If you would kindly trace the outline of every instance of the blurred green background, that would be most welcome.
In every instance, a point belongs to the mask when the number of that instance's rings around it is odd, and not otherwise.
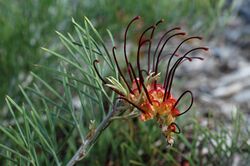
[[[165,18],[167,24],[177,24],[184,23],[193,31],[199,34],[208,34],[213,30],[217,22],[217,16],[221,14],[224,1],[211,0],[207,1],[197,0],[186,1],[178,0],[166,0],[155,1],[149,0],[139,1],[129,0],[125,1],[109,0],[86,0],[82,1],[78,0],[67,1],[55,0],[9,0],[11,1],[0,0],[0,34],[1,38],[0,43],[0,71],[1,75],[0,80],[0,109],[4,104],[4,96],[8,94],[18,99],[18,94],[17,85],[23,82],[27,81],[27,73],[32,69],[32,65],[38,63],[51,65],[54,61],[47,61],[40,47],[53,48],[59,47],[57,39],[56,30],[64,33],[73,31],[73,27],[71,23],[71,17],[80,22],[86,15],[103,34],[103,37],[107,36],[106,29],[109,28],[116,38],[121,36],[117,35],[122,32],[125,26],[130,19],[137,15],[141,15],[146,25],[162,18]]]
[[[88,17],[101,34],[104,39],[109,37],[106,28],[111,31],[116,41],[121,41],[125,25],[135,16],[140,15],[143,19],[144,27],[157,21],[162,18],[166,20],[165,24],[163,28],[173,25],[181,25],[191,33],[204,36],[209,40],[220,35],[228,19],[234,15],[234,3],[229,0],[161,0],[156,1],[152,0],[145,0],[141,1],[137,0],[73,0],[69,1],[65,0],[0,0],[0,120],[7,121],[7,110],[4,98],[6,93],[18,102],[22,100],[18,86],[20,84],[24,86],[29,85],[32,81],[29,76],[29,72],[33,71],[37,74],[42,76],[49,82],[54,79],[46,75],[46,73],[34,67],[34,64],[38,64],[55,67],[57,59],[49,58],[41,48],[44,47],[52,50],[63,51],[62,45],[59,41],[55,31],[66,33],[75,33],[71,20],[73,18],[80,23],[83,21],[84,15]],[[205,163],[210,163],[206,159],[213,158],[212,166],[226,156],[229,158],[237,152],[241,153],[237,146],[228,147],[224,148],[228,131],[222,129],[221,133],[213,133],[207,128],[203,128],[195,121],[190,120],[186,121],[181,125],[187,129],[192,128],[196,134],[188,137],[178,136],[177,141],[182,142],[182,149],[191,153],[190,158],[183,156],[182,152],[175,148],[171,148],[168,155],[165,148],[161,146],[163,142],[157,142],[160,132],[151,121],[147,124],[139,122],[136,122],[140,129],[135,137],[135,133],[136,128],[133,124],[133,120],[128,120],[126,126],[121,130],[122,123],[118,122],[113,125],[111,129],[107,130],[92,150],[89,155],[83,163],[87,165],[142,165],[143,161],[151,165],[164,165],[165,161],[170,161],[174,165],[178,165],[175,159],[181,156],[186,160],[178,159],[181,161],[194,161],[191,165],[199,164],[199,155],[202,153],[190,139],[200,140],[199,133],[205,135],[202,143],[212,145],[210,138],[214,138],[218,146],[218,151],[216,150],[213,157],[212,151],[207,154]],[[240,125],[244,125],[241,115],[237,115],[232,121],[232,125],[235,131],[240,131]],[[237,141],[239,137],[237,133],[233,141]],[[248,147],[243,151],[248,153],[250,148]],[[222,163],[230,162],[224,158]],[[224,125],[218,122],[219,127]],[[211,119],[210,114],[206,118]],[[226,154],[229,150],[230,155]]]

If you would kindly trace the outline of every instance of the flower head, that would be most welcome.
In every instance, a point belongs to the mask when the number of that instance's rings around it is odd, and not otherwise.
[[[189,55],[195,51],[200,50],[207,51],[208,47],[197,47],[192,49],[181,55],[177,54],[181,46],[185,43],[191,40],[201,40],[202,38],[198,36],[186,37],[183,41],[179,43],[171,54],[166,56],[169,57],[166,68],[166,71],[160,73],[158,70],[160,62],[163,60],[162,54],[165,47],[169,40],[177,36],[185,36],[187,33],[182,32],[180,27],[173,28],[165,32],[160,38],[154,51],[151,50],[152,48],[154,33],[158,25],[164,21],[162,20],[158,21],[157,23],[147,28],[142,33],[138,42],[138,46],[136,58],[137,58],[136,64],[133,66],[129,60],[126,50],[127,34],[131,24],[141,17],[138,16],[132,19],[126,28],[124,35],[124,57],[126,65],[127,73],[123,73],[117,60],[115,51],[117,47],[113,47],[112,51],[115,64],[121,78],[118,80],[113,77],[107,77],[108,82],[104,79],[101,76],[97,70],[96,66],[97,60],[94,61],[94,66],[98,75],[103,82],[120,96],[117,98],[124,100],[133,109],[135,108],[140,111],[140,120],[145,121],[152,119],[156,119],[168,143],[173,144],[174,140],[173,133],[180,133],[180,130],[175,121],[177,117],[186,113],[191,107],[193,103],[193,97],[192,92],[188,90],[184,91],[179,98],[175,98],[171,92],[171,89],[175,73],[179,65],[186,61],[190,62],[195,59],[202,60],[204,58]],[[176,108],[181,100],[185,95],[190,95],[191,99],[190,104],[186,110],[182,112]],[[142,47],[147,47],[146,55],[147,62],[146,69],[141,67],[141,61]],[[163,75],[164,79],[163,83],[159,83],[159,78]],[[126,79],[126,74],[129,79]],[[148,37],[145,36],[149,33]]]

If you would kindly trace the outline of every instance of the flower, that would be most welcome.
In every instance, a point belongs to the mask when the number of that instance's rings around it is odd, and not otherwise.
[[[140,120],[145,121],[152,119],[156,119],[168,143],[172,145],[174,141],[173,133],[180,133],[180,129],[175,122],[176,118],[186,113],[191,107],[193,103],[193,97],[192,92],[188,90],[184,91],[180,97],[176,98],[172,95],[171,90],[175,73],[179,65],[186,61],[190,62],[194,59],[203,60],[203,58],[189,55],[195,51],[200,50],[208,51],[208,47],[197,47],[190,50],[182,55],[178,55],[177,52],[183,44],[191,40],[201,40],[202,38],[198,36],[187,37],[181,42],[169,56],[165,73],[164,82],[162,83],[158,83],[161,74],[158,70],[160,62],[163,58],[162,55],[164,48],[170,39],[179,36],[185,36],[187,33],[180,32],[181,28],[177,27],[171,29],[165,32],[160,38],[152,55],[151,54],[151,50],[154,33],[158,25],[164,21],[162,20],[158,21],[157,23],[147,28],[141,34],[138,44],[137,55],[136,54],[137,59],[135,67],[129,62],[127,55],[126,48],[127,34],[131,24],[141,17],[138,16],[132,19],[126,28],[124,35],[124,57],[128,76],[130,81],[127,80],[116,57],[116,47],[113,47],[112,51],[115,64],[121,78],[118,80],[111,76],[107,78],[108,82],[102,78],[95,65],[100,61],[96,60],[94,62],[94,66],[97,73],[100,78],[105,84],[119,95],[118,99],[124,100],[132,109],[137,108],[140,112]],[[177,106],[183,97],[189,94],[191,98],[190,104],[186,110],[181,113]],[[147,52],[147,69],[141,69],[141,50],[144,46],[148,45]],[[146,37],[146,33],[150,33],[149,38]],[[174,63],[171,66],[171,62],[176,59]]]

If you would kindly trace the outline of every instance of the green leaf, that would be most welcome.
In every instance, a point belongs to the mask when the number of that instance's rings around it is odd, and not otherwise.
[[[0,143],[0,147],[6,150],[7,151],[11,152],[12,153],[25,160],[30,163],[31,163],[30,159],[29,159],[20,153],[16,150],[12,149],[5,145],[1,144]],[[16,162],[18,161],[12,160],[10,161]]]

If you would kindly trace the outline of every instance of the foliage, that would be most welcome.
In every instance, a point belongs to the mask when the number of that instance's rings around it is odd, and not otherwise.
[[[62,1],[54,1],[50,0],[38,1],[29,0],[25,1],[0,1],[0,22],[1,26],[0,31],[1,38],[0,45],[0,52],[1,56],[0,59],[1,67],[0,65],[1,76],[0,80],[1,84],[0,95],[0,104],[2,107],[4,95],[7,93],[12,96],[16,96],[15,99],[20,99],[20,94],[17,89],[17,82],[24,82],[29,83],[27,73],[31,70],[34,63],[45,63],[49,64],[45,58],[42,58],[43,52],[39,47],[43,46],[46,42],[47,46],[53,45],[53,47],[57,47],[54,35],[55,29],[60,30],[65,30],[69,29],[70,15],[73,14],[68,12],[71,10],[67,10],[67,4],[62,3]]]
[[[78,1],[47,1],[15,1],[11,3],[0,2],[0,24],[2,25],[0,33],[2,38],[0,42],[1,64],[0,70],[4,72],[1,78],[1,94],[5,94],[8,88],[10,96],[4,97],[9,110],[0,117],[6,119],[0,126],[1,139],[0,148],[0,165],[65,165],[71,158],[85,139],[91,137],[92,132],[113,108],[114,99],[115,95],[111,92],[107,92],[94,71],[93,62],[96,58],[101,59],[98,69],[104,75],[111,75],[117,79],[117,73],[110,59],[109,50],[106,46],[107,41],[114,42],[111,33],[103,30],[103,27],[109,27],[116,32],[132,17],[139,14],[146,19],[146,24],[164,17],[171,24],[182,22],[187,25],[194,31],[210,33],[216,26],[218,22],[217,16],[222,13],[224,0],[220,0],[218,4],[211,0],[205,2],[201,0],[185,1],[174,0],[158,1],[152,6],[152,1],[148,0],[138,3],[132,0],[124,1],[105,1],[98,0],[94,1],[86,0],[82,2]],[[180,125],[185,126],[183,133],[178,136],[177,144],[173,147],[166,148],[166,144],[159,138],[160,134],[153,121],[143,123],[135,119],[124,119],[117,121],[105,130],[96,143],[95,148],[87,147],[87,158],[80,163],[91,165],[102,165],[106,163],[121,165],[155,165],[176,164],[186,160],[192,165],[213,163],[223,165],[231,164],[234,155],[242,154],[242,165],[249,161],[249,130],[243,127],[248,124],[239,112],[233,119],[234,129],[228,129],[224,127],[222,122],[212,128],[200,124],[196,118],[187,120]],[[82,26],[73,20],[73,27],[69,26],[69,17],[74,16],[78,21],[82,15],[86,15],[93,19],[94,24],[97,29],[102,29],[99,34],[90,21],[85,18]],[[65,36],[57,31],[61,44],[53,37],[54,29],[72,32]],[[48,49],[42,48],[46,51],[45,58],[40,58],[44,53],[40,48],[45,42]],[[39,63],[31,74],[27,74],[33,63]],[[27,80],[20,86],[16,86],[17,82]],[[208,149],[207,153],[202,154],[202,149]],[[109,40],[101,38],[108,35]],[[233,141],[228,144],[228,139]],[[15,87],[19,87],[19,93]],[[99,10],[94,9],[98,6]]]
[[[133,17],[140,14],[144,19],[146,25],[162,18],[164,18],[168,24],[178,24],[182,23],[187,25],[193,31],[204,34],[205,33],[210,34],[216,28],[218,24],[223,24],[225,16],[221,19],[217,16],[227,15],[228,11],[224,12],[225,0],[216,1],[212,0],[205,1],[201,0],[167,0],[169,1],[161,0],[156,2],[151,0],[138,1],[130,0],[125,1],[119,0],[115,1],[111,0],[89,0],[79,1],[77,0],[71,1],[49,0],[37,1],[32,0],[8,1],[1,0],[0,3],[0,25],[1,23],[0,33],[1,38],[0,45],[0,69],[2,77],[0,77],[1,88],[0,91],[0,109],[4,104],[4,98],[5,94],[15,97],[15,101],[21,100],[21,95],[17,85],[18,83],[29,84],[30,80],[27,74],[31,69],[36,70],[31,66],[34,64],[45,64],[50,66],[54,64],[52,59],[42,58],[44,53],[40,48],[42,46],[53,49],[60,48],[54,34],[55,30],[67,32],[72,32],[73,28],[70,24],[70,18],[73,17],[78,21],[85,15],[91,20],[104,38],[108,36],[104,27],[108,27],[114,32],[121,32],[122,27]],[[37,72],[43,73],[39,69]],[[120,35],[116,36],[117,40]]]
[[[57,69],[47,67],[43,67],[51,76],[58,84],[52,84],[42,78],[34,73],[30,73],[35,80],[32,87],[19,87],[26,101],[20,106],[13,100],[7,96],[6,101],[14,121],[14,125],[5,124],[5,126],[1,126],[1,130],[6,137],[5,143],[0,146],[6,150],[6,153],[1,155],[20,165],[34,165],[47,164],[51,162],[57,165],[62,164],[74,152],[78,142],[81,143],[90,132],[102,119],[105,115],[112,107],[114,95],[109,96],[105,91],[103,86],[97,78],[92,63],[97,56],[104,61],[102,65],[110,65],[115,73],[112,61],[107,61],[109,54],[100,36],[89,21],[86,18],[84,22],[85,27],[84,29],[73,20],[74,25],[77,35],[75,38],[68,33],[68,38],[58,32],[59,37],[61,41],[68,53],[63,55],[44,48],[48,53],[60,59],[60,63]],[[72,44],[78,40],[82,46]],[[81,102],[78,105],[73,102]],[[96,40],[91,36],[96,36]],[[91,123],[94,127],[89,126]],[[103,70],[104,74],[107,71]]]
[[[179,122],[183,129],[182,133],[178,135],[176,142],[173,147],[167,147],[163,139],[159,137],[160,133],[159,130],[153,121],[146,122],[141,122],[137,120],[125,119],[119,122],[114,122],[109,130],[104,133],[86,159],[81,163],[92,165],[103,165],[103,163],[107,163],[117,165],[173,165],[183,163],[187,160],[190,165],[230,165],[235,162],[234,160],[236,155],[240,158],[238,165],[246,165],[249,161],[249,152],[250,148],[249,139],[250,134],[249,129],[243,128],[247,123],[247,119],[243,117],[243,114],[236,110],[236,114],[229,120],[233,123],[233,127],[225,127],[225,122],[218,119],[214,119],[211,114],[209,118],[203,120],[208,120],[208,125],[202,125],[199,119],[195,114],[189,115],[190,119],[185,117],[185,121],[181,120]],[[112,138],[112,142],[108,141]]]
[[[110,55],[100,35],[86,17],[83,28],[73,20],[76,36],[68,35],[67,37],[58,32],[59,37],[65,49],[61,54],[44,48],[43,49],[48,52],[48,56],[53,56],[59,59],[57,68],[53,68],[45,66],[37,66],[41,69],[45,70],[53,80],[46,80],[34,73],[30,73],[34,81],[31,87],[19,87],[26,101],[19,105],[7,95],[6,101],[9,108],[10,118],[14,120],[7,122],[0,127],[2,137],[1,148],[2,164],[31,165],[65,165],[70,159],[82,143],[92,136],[94,130],[98,127],[100,123],[113,108],[114,94],[106,92],[105,88],[96,74],[92,62],[98,57],[101,61],[98,70],[102,72],[102,75],[112,75],[117,79],[117,72],[114,67],[114,64],[109,59]],[[115,121],[98,139],[97,144],[82,163],[93,165],[101,165],[108,162],[125,165],[131,164],[136,165],[157,165],[174,164],[186,161],[193,165],[212,163],[228,164],[232,159],[235,154],[240,153],[247,158],[241,162],[247,162],[248,153],[250,148],[247,143],[248,139],[249,131],[242,127],[246,123],[241,114],[237,114],[234,119],[234,128],[229,131],[216,122],[214,128],[209,128],[198,123],[197,119],[184,121],[180,119],[181,125],[185,127],[183,133],[179,135],[174,147],[167,147],[163,139],[159,137],[161,135],[153,121],[145,123],[141,122],[136,119],[125,118],[119,121]],[[93,144],[92,143],[86,151],[87,155]],[[203,154],[202,149],[209,151]],[[80,42],[75,45],[74,42]]]

